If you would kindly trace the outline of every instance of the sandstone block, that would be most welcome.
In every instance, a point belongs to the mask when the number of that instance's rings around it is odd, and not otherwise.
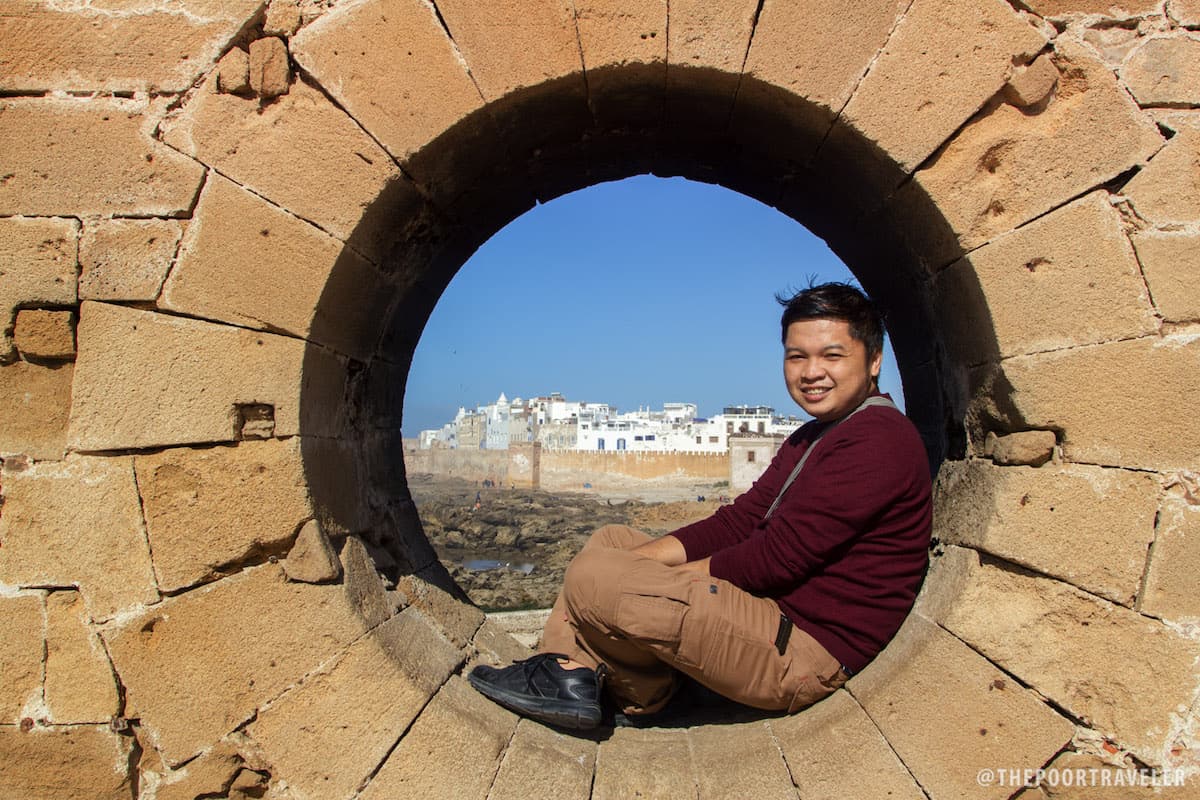
[[[591,796],[596,800],[616,800],[638,796],[659,798],[694,797],[697,793],[687,733],[677,729],[652,729],[616,728],[610,738],[600,744],[596,759],[596,769]]]
[[[0,796],[11,798],[53,798],[57,800],[128,800],[132,793],[130,776],[133,739],[112,732],[106,726],[84,725],[57,727],[35,727],[26,733],[16,727],[0,726],[0,763],[5,765],[0,771]]]
[[[1057,19],[1081,15],[1100,15],[1120,18],[1129,18],[1156,13],[1159,9],[1158,4],[1152,0],[1033,0],[1025,4],[1035,13],[1047,17]]]
[[[1193,27],[1200,25],[1200,0],[1172,0],[1168,5],[1168,12],[1172,18],[1176,20],[1179,24]]]
[[[249,53],[245,50],[235,47],[230,50],[218,63],[214,72],[215,86],[218,93],[235,94],[243,94],[251,91]]]
[[[1175,133],[1190,129],[1200,129],[1200,110],[1190,109],[1180,109],[1152,109],[1151,111],[1156,123],[1161,127]]]
[[[571,4],[562,0],[511,0],[483,4],[460,0],[444,0],[438,7],[484,98],[494,100],[519,89],[536,86],[546,81],[581,72],[582,65]]]
[[[1130,201],[1139,215],[1154,225],[1187,225],[1200,220],[1200,131],[1188,129],[1180,132],[1141,170],[1125,185],[1122,192]]]
[[[341,564],[332,545],[316,520],[309,520],[301,528],[283,566],[284,572],[290,580],[311,583],[323,583],[337,580],[341,575]]]
[[[285,96],[264,107],[235,95],[199,91],[175,118],[162,123],[164,140],[181,151],[219,169],[222,174],[345,241],[353,236],[356,248],[369,256],[388,251],[396,236],[393,219],[364,221],[364,213],[385,188],[398,192],[406,184],[385,152],[357,127],[354,121],[317,91],[297,81]]]
[[[140,717],[143,730],[170,766],[182,763],[253,716],[259,708],[339,653],[368,629],[340,587],[287,582],[279,566],[263,566],[167,600],[137,615],[126,617],[102,633],[126,692],[127,715]]]
[[[79,244],[81,273],[79,280],[80,299],[123,301],[152,301],[156,299],[176,252],[182,232],[181,224],[174,220],[103,220],[88,223]]]
[[[701,0],[679,0],[670,4],[670,23],[668,31],[669,81],[672,67],[701,67],[719,70],[726,73],[740,74],[747,55],[751,32],[755,27],[756,4],[745,0],[720,4],[706,3]]]
[[[969,124],[889,202],[901,216],[907,207],[918,207],[922,194],[933,200],[957,235],[962,250],[969,250],[1118,175],[1149,158],[1161,145],[1162,139],[1156,128],[1118,85],[1109,69],[1067,38],[1056,39],[1054,62],[1060,71],[1059,89],[1041,112],[1031,115],[1008,104],[993,104]],[[933,242],[940,248],[928,256],[933,263],[946,263],[962,251]],[[913,231],[914,244],[921,245],[922,228]]]
[[[1159,512],[1157,530],[1144,590],[1139,609],[1145,613],[1171,620],[1189,620],[1200,618],[1200,599],[1195,591],[1195,577],[1200,566],[1200,505],[1195,497],[1188,497],[1185,492],[1177,489],[1164,495]]]
[[[896,800],[920,800],[925,797],[905,767],[871,720],[848,692],[839,691],[804,711],[769,723],[779,743],[800,796],[812,800],[834,800],[851,797],[884,797]]]
[[[498,624],[489,616],[475,633],[471,643],[474,650],[474,663],[482,663],[494,666],[506,666],[514,661],[528,658],[532,653],[532,648],[518,639],[517,635],[506,630]],[[540,629],[534,634],[535,640],[540,637]]]
[[[47,628],[45,680],[45,700],[52,721],[59,724],[108,723],[119,711],[119,697],[110,662],[99,638],[89,627],[85,604],[77,591],[57,591],[49,594],[46,601]]]
[[[144,101],[118,99],[57,97],[32,99],[16,98],[4,100],[0,107],[0,147],[5,153],[7,179],[0,186],[0,215],[101,216],[119,215],[180,216],[190,209],[203,177],[203,167],[152,138],[147,118],[153,109]]]
[[[78,6],[63,7],[44,2],[14,3],[0,21],[0,39],[6,42],[5,52],[0,53],[0,74],[4,74],[6,90],[56,90],[129,92],[182,92],[189,88],[196,78],[217,58],[221,49],[256,12],[258,0],[236,0],[226,3],[184,0],[163,7],[147,1],[128,4],[123,14],[106,7]]]
[[[1175,733],[1176,715],[1191,703],[1196,683],[1195,664],[1200,646],[1161,623],[1049,578],[1013,573],[970,560],[961,593],[939,622],[975,649],[1067,711],[1152,765],[1159,765]],[[1162,682],[1162,675],[1179,676],[1176,681]]]
[[[1200,343],[1185,333],[1110,343],[1011,359],[1002,362],[1000,382],[993,391],[1003,403],[1011,403],[1016,429],[1038,428],[1060,430],[1063,455],[1066,460],[1152,469],[1197,468],[1200,449],[1200,434],[1191,423],[1195,406],[1194,378],[1200,365]],[[1123,385],[1144,387],[1134,394],[1109,389],[1115,374]]]
[[[724,724],[692,727],[688,732],[693,765],[695,771],[698,797],[752,797],[764,800],[794,800],[796,795],[790,774],[770,729],[764,721],[734,725]]]
[[[236,447],[168,450],[151,455],[136,457],[134,461],[156,573],[164,591],[174,591],[239,570],[245,563],[260,560],[271,554],[283,554],[291,544],[298,527],[314,514],[308,495],[298,439],[242,443]]]
[[[35,707],[41,704],[43,680],[43,655],[46,638],[46,624],[43,595],[31,593],[0,598],[0,626],[5,632],[5,646],[0,649],[0,721],[12,724],[19,723],[27,706]]]
[[[299,3],[295,0],[275,0],[268,5],[263,27],[264,33],[269,36],[289,37],[296,33],[301,23],[301,12]]]
[[[1200,319],[1200,298],[1194,288],[1200,283],[1200,235],[1187,233],[1144,231],[1131,238],[1156,307],[1166,320],[1176,322]]]
[[[349,798],[380,763],[460,661],[459,653],[416,609],[409,609],[355,642],[337,662],[312,675],[261,712],[248,729],[251,737],[260,745],[266,760],[275,766],[273,777],[284,779],[300,796],[316,798]],[[314,760],[314,753],[324,754]]]
[[[396,610],[393,598],[385,584],[385,577],[380,574],[380,569],[361,539],[356,536],[349,536],[342,542],[339,557],[344,575],[343,588],[349,601],[370,628],[381,624],[393,615]]]
[[[350,6],[339,6],[301,31],[291,42],[295,60],[322,82],[363,126],[379,139],[397,159],[406,160],[456,122],[482,106],[482,99],[462,61],[429,6],[399,0],[370,0]],[[397,42],[396,48],[370,49],[365,52],[355,44],[363,39]]]
[[[1051,460],[1056,442],[1056,435],[1051,431],[1024,431],[1008,435],[1000,436],[989,434],[987,442],[987,452],[996,464],[1006,466],[1025,466],[1040,467]]]
[[[155,602],[158,598],[130,458],[73,457],[61,462],[41,462],[21,472],[4,474],[4,512],[0,519],[0,536],[5,556],[0,562],[0,582],[21,586],[78,586],[92,619],[100,620],[137,605]]]
[[[488,794],[489,800],[526,800],[531,797],[558,798],[565,800],[590,800],[597,745],[587,739],[564,734],[527,719],[518,721],[515,733],[506,750],[494,783]]]
[[[18,307],[44,305],[72,305],[77,301],[76,282],[77,243],[79,224],[76,220],[8,218],[0,220],[0,329],[4,338],[0,342],[0,356],[9,352],[9,335]]]
[[[1166,785],[1167,775],[1159,776],[1158,781],[1164,783],[1164,788],[1156,788],[1150,785],[1130,784],[1139,777],[1133,768],[1115,767],[1094,756],[1081,753],[1063,752],[1046,767],[1047,780],[1042,783],[1042,791],[1048,800],[1157,800],[1164,797],[1173,800],[1195,800],[1200,794],[1194,775],[1181,786],[1176,783]]]
[[[511,737],[517,721],[515,716],[478,694],[462,678],[452,677],[435,696],[359,797],[363,800],[405,800],[412,797],[421,800],[432,797],[485,798],[496,775],[503,752]]]
[[[893,641],[873,663],[849,681],[846,685],[922,788],[932,797],[1008,798],[1012,790],[998,786],[980,787],[975,780],[979,770],[1001,764],[1033,768],[1040,767],[1073,737],[1073,725],[966,645],[915,613],[909,617]]]
[[[61,459],[65,451],[74,367],[70,364],[47,366],[19,362],[0,367],[0,417],[6,421],[0,432],[0,454],[25,454],[36,459]]]
[[[233,782],[234,777],[243,765],[243,761],[232,744],[223,741],[191,761],[178,771],[170,771],[163,764],[154,770],[148,770],[145,764],[139,766],[144,781],[148,772],[153,772],[157,780],[154,800],[194,800],[207,794],[218,795]]]
[[[836,114],[840,112],[909,4],[892,0],[872,0],[836,7],[816,2],[766,3],[762,8],[745,63],[746,78],[739,89],[733,124],[742,134],[762,140],[780,127],[780,120],[792,120],[778,139],[760,142],[772,152],[793,152],[795,161],[804,162],[815,152]]]
[[[991,0],[969,7],[918,0],[909,9],[847,104],[839,122],[863,134],[899,164],[904,173],[913,171],[1009,80],[1013,64],[1028,62],[1046,43],[1045,36],[1005,3]]]
[[[198,442],[228,442],[237,438],[240,406],[265,403],[273,408],[276,436],[337,434],[340,418],[327,410],[340,408],[345,378],[343,362],[327,352],[292,338],[87,301],[82,306],[78,335],[79,348],[73,389],[70,442],[81,450],[121,449]]]
[[[586,72],[590,106],[598,125],[605,128],[657,126],[661,122],[667,73],[668,8],[666,0],[579,0],[573,3],[582,58]]]
[[[484,612],[435,584],[436,580],[453,586],[453,582],[445,572],[440,563],[435,563],[417,575],[404,576],[398,583],[398,588],[408,597],[411,604],[428,614],[440,624],[448,637],[459,647],[466,647],[484,620]],[[435,576],[430,573],[442,573]]]
[[[37,309],[25,309],[17,312],[13,338],[18,351],[25,357],[49,360],[69,360],[75,356],[75,343],[73,317],[72,312]]]
[[[1112,26],[1098,26],[1085,29],[1083,35],[1083,41],[1092,46],[1105,62],[1116,68],[1121,66],[1130,52],[1138,46],[1143,39],[1136,27]]]
[[[1157,323],[1133,251],[1123,231],[1120,216],[1104,192],[1095,192],[993,241],[960,260],[938,275],[935,291],[942,309],[947,341],[964,361],[974,364],[1001,357],[1155,333]],[[991,328],[979,322],[990,318]]]
[[[1141,106],[1166,105],[1200,105],[1200,38],[1184,37],[1152,37],[1145,40],[1128,58],[1121,69],[1121,77]]]
[[[1012,76],[1004,88],[1005,98],[1012,104],[1020,108],[1026,108],[1037,105],[1047,99],[1057,86],[1059,74],[1051,59],[1042,55],[1029,65],[1016,68]]]
[[[378,337],[377,321],[385,315],[390,294],[380,274],[368,262],[338,240],[215,174],[209,181],[180,248],[178,262],[163,287],[162,306],[186,313],[255,328],[265,328],[315,340],[365,361],[373,351]]]
[[[249,43],[249,77],[250,89],[263,98],[274,98],[287,93],[291,75],[287,49],[282,39],[272,36],[268,36]]]
[[[979,549],[1061,579],[1122,604],[1131,605],[1139,589],[1154,528],[1158,494],[1157,480],[1145,473],[1077,465],[1036,469],[1024,467],[999,468],[982,461],[946,462],[939,473],[934,515],[941,540]]]

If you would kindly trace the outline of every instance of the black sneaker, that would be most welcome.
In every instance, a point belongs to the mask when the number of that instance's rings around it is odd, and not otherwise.
[[[603,665],[599,672],[584,667],[568,670],[558,664],[558,659],[566,657],[558,654],[539,654],[504,668],[496,668],[484,665],[476,666],[468,676],[469,683],[481,693],[498,704],[529,718],[566,728],[585,730],[597,727],[601,720],[601,696]]]

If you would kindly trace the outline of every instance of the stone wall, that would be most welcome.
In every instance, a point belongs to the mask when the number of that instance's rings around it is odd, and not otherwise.
[[[285,798],[631,796],[1013,797],[1020,789],[976,781],[980,770],[1141,765],[1197,770],[1199,429],[1200,7],[1194,0],[864,0],[858,3],[768,0],[326,0],[126,0],[84,5],[28,0],[0,14],[0,613],[0,797]],[[601,742],[571,738],[515,718],[472,695],[460,676],[477,659],[506,659],[521,650],[461,597],[428,547],[406,489],[399,416],[411,353],[444,285],[479,244],[526,209],[577,188],[646,171],[719,183],[770,204],[822,235],[887,309],[909,409],[939,470],[935,562],[918,609],[882,656],[826,702],[790,718],[735,725],[620,732]],[[1099,796],[1059,787],[1053,798]]]

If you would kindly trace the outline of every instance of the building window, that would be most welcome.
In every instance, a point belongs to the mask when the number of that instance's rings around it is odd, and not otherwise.
[[[709,442],[712,443],[719,443],[719,437],[717,436],[710,436],[709,438]]]
[[[752,463],[756,461],[756,451],[751,450],[747,452],[747,462]]]
[[[757,430],[759,434],[765,433],[765,423],[760,421],[757,425]]]
[[[626,439],[622,437],[617,439],[616,446],[617,444],[616,450],[622,451],[626,449]]]
[[[597,449],[601,451],[605,449],[605,440],[602,438],[598,438],[597,443]]]
[[[696,444],[702,444],[702,438],[701,436],[697,436],[695,437],[696,441]],[[715,439],[715,437],[710,437],[710,439]]]

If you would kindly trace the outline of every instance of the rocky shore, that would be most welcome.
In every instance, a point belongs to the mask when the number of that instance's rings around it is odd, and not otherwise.
[[[418,475],[410,477],[409,483],[427,536],[447,569],[472,600],[486,611],[549,608],[557,594],[567,565],[595,529],[606,524],[627,524],[657,536],[712,514],[720,505],[721,486],[656,487],[641,493],[625,492],[621,497],[479,486],[463,480],[438,480]]]

